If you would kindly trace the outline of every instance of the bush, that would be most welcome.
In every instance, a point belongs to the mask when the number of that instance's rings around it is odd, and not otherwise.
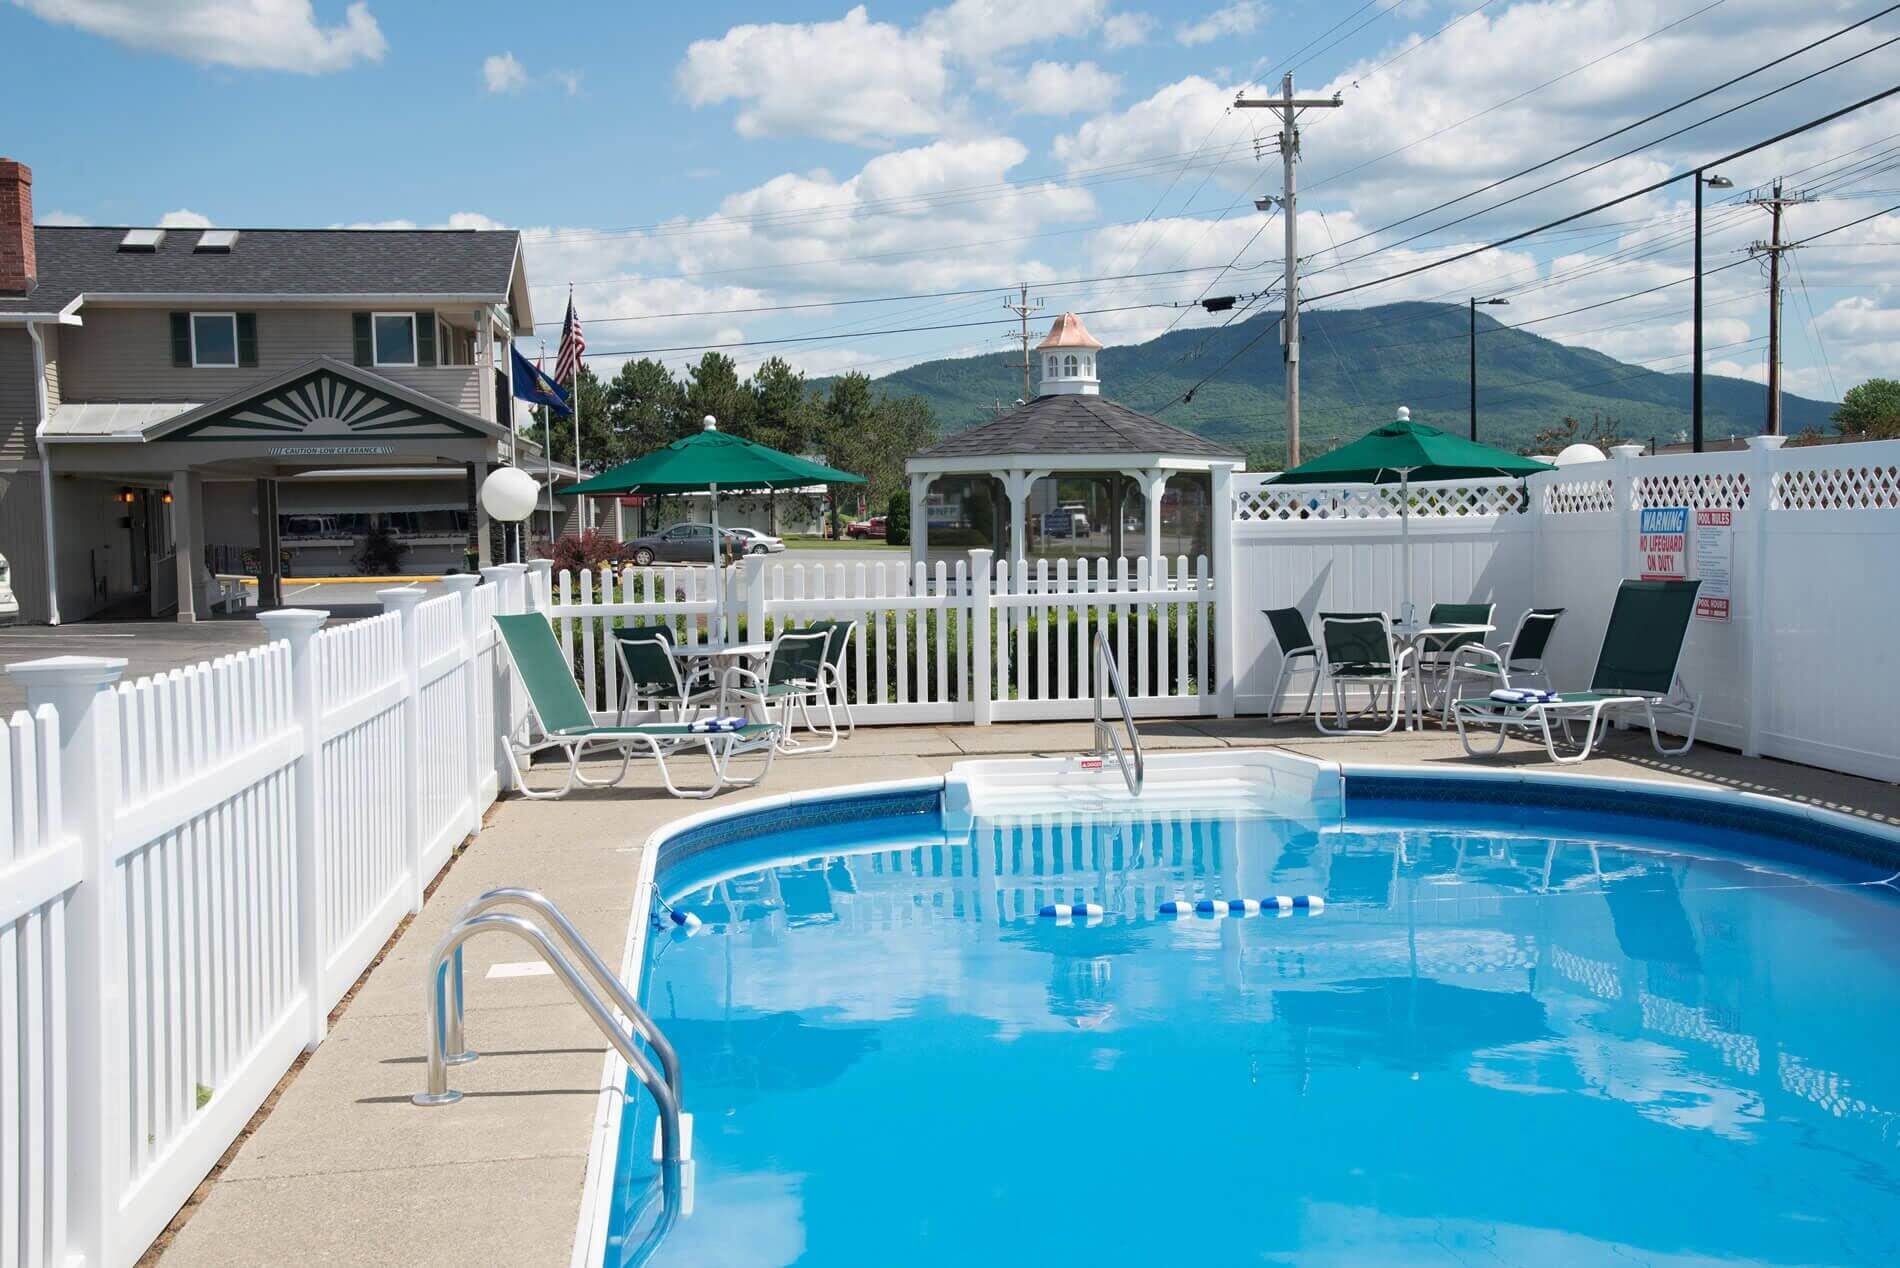
[[[543,544],[537,548],[537,556],[553,560],[555,572],[588,569],[597,571],[620,560],[624,553],[622,543],[610,533],[597,529],[589,529],[580,534],[565,534],[551,544]]]
[[[908,493],[900,491],[892,494],[887,504],[885,541],[892,545],[908,545],[910,536],[910,510]]]
[[[407,545],[403,543],[385,521],[378,517],[369,530],[355,557],[355,563],[361,575],[380,576],[397,574],[408,551]]]

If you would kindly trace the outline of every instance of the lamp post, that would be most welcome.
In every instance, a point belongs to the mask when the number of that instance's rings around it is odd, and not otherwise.
[[[1470,408],[1469,425],[1470,438],[1474,443],[1478,440],[1476,362],[1476,336],[1475,309],[1481,303],[1489,306],[1508,305],[1508,299],[1501,297],[1482,298],[1471,297],[1469,303],[1470,325],[1470,352],[1469,375]]]
[[[532,514],[540,495],[540,487],[530,474],[517,467],[503,465],[489,474],[483,482],[479,495],[483,508],[493,519],[514,526],[513,538],[515,562],[522,562],[521,522]]]
[[[1732,181],[1718,174],[1705,175],[1700,168],[1694,172],[1694,232],[1692,446],[1694,452],[1703,452],[1704,446],[1703,297],[1703,187],[1726,189],[1734,187]]]

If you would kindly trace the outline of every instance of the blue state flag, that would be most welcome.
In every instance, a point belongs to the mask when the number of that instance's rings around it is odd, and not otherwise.
[[[571,413],[567,393],[549,376],[526,359],[518,348],[513,348],[513,393],[516,398],[551,407],[558,414],[566,416]]]

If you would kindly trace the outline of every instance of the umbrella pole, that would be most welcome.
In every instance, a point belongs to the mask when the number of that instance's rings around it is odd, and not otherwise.
[[[724,588],[725,578],[722,545],[718,513],[718,485],[714,482],[709,484],[710,518],[712,534],[712,557],[715,586],[715,600],[713,642],[725,642],[724,619]]]
[[[1401,619],[1409,622],[1413,616],[1411,545],[1409,535],[1409,468],[1401,468],[1401,519],[1403,582],[1402,590],[1403,600]]]

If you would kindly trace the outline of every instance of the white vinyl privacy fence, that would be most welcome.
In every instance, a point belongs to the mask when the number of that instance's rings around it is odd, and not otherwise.
[[[498,793],[497,720],[519,713],[489,617],[526,603],[521,569],[493,571],[489,586],[461,577],[439,598],[411,589],[385,592],[385,615],[325,630],[323,613],[289,611],[263,616],[280,640],[255,650],[134,682],[119,682],[125,662],[69,656],[12,666],[33,706],[0,729],[0,1117],[0,1266],[128,1265],[143,1254],[301,1052],[322,1040],[328,1017]]]

